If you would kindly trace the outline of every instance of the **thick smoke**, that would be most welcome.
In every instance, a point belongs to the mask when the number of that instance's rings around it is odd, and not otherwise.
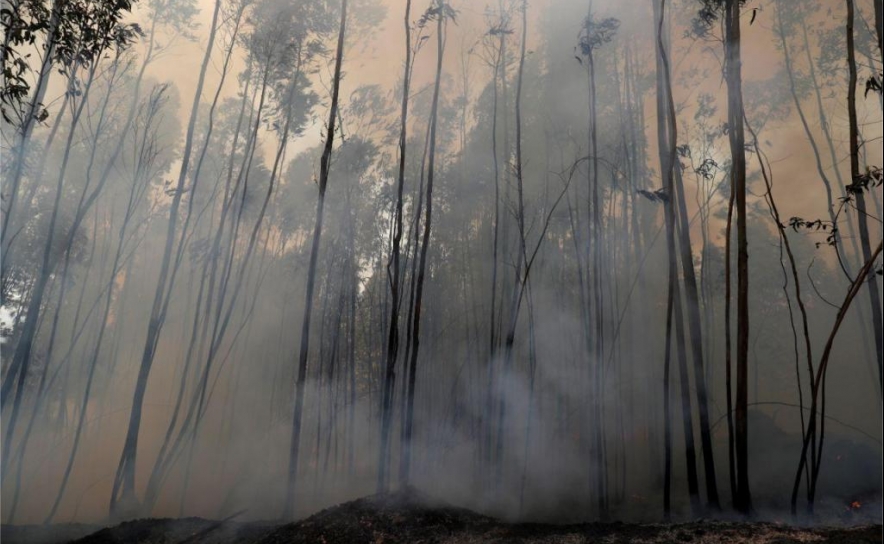
[[[337,1],[220,0],[218,26],[197,111],[189,162],[182,167],[191,105],[216,3],[178,0],[138,4],[125,21],[139,23],[141,34],[129,47],[110,47],[97,59],[70,60],[50,76],[44,100],[47,114],[28,141],[14,207],[7,204],[21,140],[15,120],[4,120],[4,216],[10,217],[3,240],[3,523],[98,522],[138,516],[280,519],[286,495],[305,295],[340,13]],[[693,430],[700,494],[707,497],[694,360],[686,346],[687,376],[680,376],[675,343],[668,378],[664,374],[668,279],[663,184],[657,150],[654,17],[647,2],[592,1],[592,20],[618,19],[617,31],[588,57],[580,48],[588,4],[574,0],[530,1],[518,120],[516,106],[521,38],[521,1],[450,1],[436,127],[435,188],[415,380],[410,484],[433,496],[511,520],[574,521],[602,518],[641,521],[663,520],[665,436],[664,380],[670,383],[672,518],[730,514],[725,336],[725,234],[731,169],[720,28],[698,37],[694,23],[700,2],[682,0],[667,8],[680,162],[698,291],[712,446],[721,511],[691,509],[684,431]],[[850,182],[843,7],[830,18],[816,1],[803,0],[801,15],[780,0],[743,6],[743,57],[746,122],[759,133],[758,148],[747,149],[750,265],[749,432],[750,483],[758,516],[786,519],[810,405],[811,387],[793,275],[767,201],[758,150],[771,176],[776,204],[785,227],[800,285],[815,366],[852,279],[862,265],[857,211],[839,199]],[[319,247],[294,503],[296,518],[377,490],[387,340],[392,307],[390,261],[394,228],[404,57],[403,3],[363,0],[350,4],[339,110]],[[851,523],[881,517],[881,395],[868,287],[862,288],[836,338],[827,377],[816,520]],[[415,270],[425,213],[438,15],[426,0],[413,1],[411,17],[413,59],[405,165],[398,353],[392,385],[388,469],[390,489],[401,485]],[[139,375],[147,349],[153,350],[133,464],[134,495],[110,515]],[[882,164],[880,93],[857,93],[863,170]],[[881,238],[881,186],[872,182],[865,192],[873,249]],[[860,66],[882,67],[872,28],[856,26]],[[173,254],[159,321],[151,321],[168,238]],[[590,156],[589,62],[596,82],[596,156]],[[26,368],[13,368],[27,322],[37,324]],[[793,99],[779,34],[782,27],[797,84]],[[168,230],[180,171],[184,174],[177,222]],[[35,314],[27,310],[44,269],[45,292]],[[858,3],[859,16],[872,20],[872,5]],[[840,210],[834,235],[828,210]],[[145,341],[158,325],[156,345]]]

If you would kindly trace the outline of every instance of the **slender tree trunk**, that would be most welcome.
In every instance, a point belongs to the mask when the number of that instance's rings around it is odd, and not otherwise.
[[[854,28],[855,10],[854,0],[846,0],[847,10],[846,32],[848,73],[849,74],[847,103],[848,111],[851,185],[859,184],[860,179],[859,150],[859,134],[856,107],[857,70],[856,66]],[[884,329],[877,276],[873,274],[867,278],[868,290],[875,340],[880,391],[884,391]],[[851,192],[855,198],[861,250],[863,262],[868,262],[871,257],[871,248],[865,192],[866,188],[860,186]]]
[[[675,285],[677,270],[675,266],[673,226],[673,216],[671,212],[671,206],[667,204],[664,208],[668,254],[668,281],[666,315],[663,379],[664,429],[664,486],[663,509],[665,518],[669,520],[671,509],[672,451],[672,424],[670,400],[671,355],[673,308],[675,300]],[[654,3],[656,47],[656,76],[657,88],[656,95],[658,148],[660,167],[665,189],[671,185],[672,171],[671,162],[674,158],[673,147],[668,140],[667,121],[669,114],[667,103],[665,99],[664,74],[666,67],[663,63],[665,47],[664,27],[665,17],[665,0],[660,0],[660,4]]]
[[[395,365],[398,357],[399,339],[400,287],[400,247],[402,235],[403,196],[406,162],[407,128],[408,107],[410,87],[411,43],[411,0],[406,0],[404,19],[406,52],[401,107],[401,119],[399,141],[399,158],[397,182],[397,194],[395,208],[395,223],[393,235],[391,256],[387,266],[392,296],[389,329],[386,352],[386,364],[382,408],[381,442],[378,463],[378,474],[377,489],[379,493],[386,491],[388,486],[387,477],[390,428],[392,420],[392,404],[395,379]],[[402,447],[405,452],[410,448],[410,444],[403,442]]]
[[[506,35],[500,31],[500,45],[494,62],[493,75],[492,119],[491,130],[492,163],[494,180],[494,209],[492,245],[491,297],[489,327],[489,353],[487,363],[487,386],[484,412],[483,416],[485,420],[484,431],[485,435],[484,444],[486,451],[484,458],[486,469],[490,469],[493,457],[492,449],[493,437],[493,430],[492,426],[494,401],[493,403],[495,378],[494,373],[498,342],[496,321],[497,313],[498,253],[500,229],[500,179],[497,142],[498,94],[498,80],[501,67],[501,53],[503,49],[502,43]],[[490,470],[485,471],[490,474]]]
[[[525,40],[527,33],[526,11],[527,7],[526,1],[523,0],[521,11],[523,27],[520,55],[516,81],[515,112],[515,160],[513,171],[516,182],[516,222],[518,238],[517,259],[512,289],[506,334],[504,340],[504,355],[499,382],[505,386],[499,389],[499,403],[497,416],[496,465],[496,485],[500,486],[502,482],[505,427],[505,422],[508,403],[508,393],[506,387],[513,363],[515,338],[526,280],[522,275],[526,267],[526,233],[524,213],[524,189],[522,165],[522,122],[521,105],[525,50]]]
[[[66,172],[79,122],[89,96],[82,96],[79,103],[75,106],[72,115],[71,128],[68,135],[57,179],[52,209],[50,214],[47,237],[42,251],[40,268],[29,296],[27,311],[22,331],[15,350],[0,393],[0,405],[3,409],[7,408],[13,384],[16,386],[10,415],[6,424],[4,444],[8,446],[12,440],[23,398],[25,385],[31,360],[31,353],[42,313],[44,295],[54,268],[51,263],[58,219],[64,189]],[[87,90],[94,78],[95,65],[90,68],[87,83]]]
[[[156,143],[150,141],[152,137],[151,131],[156,128],[152,126],[160,107],[164,89],[152,94],[146,106],[146,121],[142,132],[140,145],[136,136],[135,145],[139,147],[139,162],[136,167],[135,176],[131,186],[124,216],[119,230],[118,241],[112,262],[104,306],[99,322],[98,334],[91,353],[88,357],[88,368],[87,379],[71,450],[58,492],[49,512],[44,520],[44,524],[51,523],[65,494],[66,488],[77,454],[84,426],[87,408],[89,403],[96,370],[100,357],[111,309],[116,278],[120,270],[128,227],[151,179],[149,171],[150,165],[143,162],[152,160],[150,148]]]
[[[326,137],[320,163],[319,190],[305,293],[305,305],[302,323],[293,419],[293,428],[289,454],[288,478],[285,503],[282,518],[287,519],[294,515],[295,499],[301,425],[309,348],[309,338],[316,270],[323,223],[324,204],[330,169],[338,109],[339,93],[344,46],[348,0],[342,0],[340,20],[331,97],[331,103],[326,131]]]
[[[740,20],[740,0],[727,0],[725,18],[726,77],[728,93],[728,132],[732,162],[732,181],[734,189],[737,226],[737,340],[736,374],[737,378],[735,405],[735,448],[737,491],[735,507],[740,513],[749,514],[752,510],[752,505],[748,473],[748,361],[749,339],[749,311],[748,296],[749,284],[747,231],[745,142],[743,121],[742,74]]]
[[[77,206],[77,214],[68,234],[65,238],[61,273],[60,277],[67,278],[71,261],[71,249],[74,238],[85,215],[83,206],[86,196],[96,152],[98,147],[97,140],[104,126],[105,116],[118,64],[114,62],[112,70],[112,76],[103,100],[98,121],[95,130],[93,143],[86,174],[86,183],[81,193]],[[61,281],[59,289],[59,294],[51,324],[47,351],[45,356],[47,368],[52,363],[60,316],[64,303],[69,281]],[[76,333],[79,320],[80,310],[87,282],[83,282],[72,329],[72,339],[69,349],[73,350],[74,342],[74,337],[79,338]],[[95,68],[92,67],[83,94],[82,100],[87,101],[94,80]],[[6,444],[11,444],[12,432],[15,428],[17,418],[12,417],[7,428]],[[92,252],[95,248],[95,232],[93,231]],[[3,463],[5,475],[6,462],[9,456],[4,456]],[[35,402],[35,406],[39,404],[41,399],[37,398]],[[90,254],[89,262],[91,267],[92,259]],[[132,107],[136,106],[133,102]]]
[[[60,11],[64,0],[53,0],[49,16],[48,26],[45,30],[47,41],[44,47],[42,62],[38,73],[33,96],[29,103],[21,125],[16,133],[16,140],[12,179],[5,180],[9,183],[9,191],[5,210],[0,231],[0,245],[5,255],[8,250],[11,240],[8,236],[17,196],[27,160],[27,154],[34,126],[37,121],[38,108],[42,106],[55,59],[55,50],[58,39],[56,35],[61,18]],[[5,67],[5,59],[1,59],[0,66]]]
[[[187,486],[194,446],[205,409],[207,389],[212,368],[217,358],[230,323],[239,296],[247,282],[249,267],[252,263],[252,257],[275,184],[282,160],[286,150],[291,121],[291,114],[287,113],[270,176],[267,190],[257,218],[249,236],[246,251],[240,259],[239,269],[235,276],[235,283],[225,309],[225,299],[228,293],[227,280],[233,276],[233,255],[236,237],[231,240],[231,252],[228,276],[219,290],[213,329],[210,337],[208,354],[204,364],[201,377],[175,444],[167,458],[173,459],[184,442],[189,429],[190,452],[184,476],[185,492]],[[152,508],[165,473],[155,470],[148,484],[144,503],[147,508]],[[299,65],[290,84],[286,105],[291,103],[300,69]],[[239,224],[244,209],[241,203],[237,219]],[[266,247],[260,260],[263,264],[266,253]],[[156,468],[162,459],[158,458]],[[248,179],[248,171],[243,178]],[[263,99],[259,110],[263,108]],[[244,186],[243,195],[247,192]]]
[[[148,380],[155,355],[156,344],[162,327],[162,316],[160,311],[167,282],[180,204],[184,189],[198,113],[200,98],[214,43],[221,2],[216,0],[209,38],[201,67],[192,105],[178,179],[171,205],[164,251],[152,307],[133,400],[125,442],[114,480],[109,509],[112,516],[119,512],[118,506],[122,500],[125,509],[134,506],[135,482],[135,468],[142,409]]]
[[[356,218],[350,202],[348,192],[348,235],[349,243],[348,247],[349,285],[349,302],[347,330],[348,346],[348,381],[349,397],[348,401],[347,450],[347,476],[352,480],[354,473],[354,454],[356,447],[355,441],[356,389],[356,318],[359,275],[357,267],[357,258],[355,246],[355,224]]]
[[[419,352],[421,316],[427,257],[432,226],[433,192],[435,176],[437,118],[442,74],[442,64],[445,46],[444,33],[446,13],[444,0],[437,0],[437,60],[434,86],[430,117],[427,170],[426,202],[420,258],[415,286],[414,319],[412,326],[412,346],[409,363],[409,386],[406,403],[405,442],[411,444],[414,416],[414,403],[417,359]],[[411,448],[407,452],[403,452],[402,467],[403,485],[408,485],[410,480]]]
[[[752,137],[752,143],[766,187],[766,198],[771,216],[777,228],[781,242],[781,263],[783,248],[789,262],[795,298],[801,315],[804,344],[807,367],[811,390],[814,386],[814,375],[813,358],[807,310],[802,297],[800,278],[797,269],[796,261],[788,238],[786,234],[786,226],[782,221],[773,194],[772,176],[766,163],[766,157],[758,144],[758,136],[746,118],[744,122]],[[798,391],[802,436],[809,436],[811,441],[812,465],[816,466],[816,450],[815,431],[809,432],[804,417],[804,397],[799,362],[797,334],[793,319],[792,324],[793,329],[796,372],[796,383]],[[791,303],[789,303],[790,319],[792,316]],[[782,271],[787,278],[785,264]],[[806,476],[810,482],[809,470]],[[785,291],[788,279],[783,286]],[[788,291],[786,293],[788,303]]]
[[[657,33],[657,66],[658,148],[666,198],[664,206],[668,259],[667,334],[666,368],[670,357],[672,326],[674,322],[679,376],[688,488],[692,510],[697,515],[699,508],[699,492],[689,379],[684,341],[684,321],[678,275],[677,240],[680,234],[677,210],[678,203],[675,171],[678,167],[676,151],[676,124],[669,75],[669,67],[665,44],[665,0],[661,0]],[[664,503],[670,500],[664,496]],[[668,512],[667,504],[663,511]]]
[[[881,255],[883,242],[879,242],[875,251],[870,253],[870,257],[861,268],[849,288],[844,300],[840,306],[833,326],[823,350],[813,383],[810,412],[807,431],[804,437],[802,449],[793,486],[791,498],[791,507],[793,516],[797,514],[797,497],[802,476],[805,470],[812,435],[815,431],[818,417],[818,410],[820,403],[825,407],[825,377],[835,339],[846,316],[850,306],[869,275],[875,275],[872,271],[876,260]],[[808,498],[808,509],[812,514],[814,502],[814,483],[818,476],[819,466],[819,460],[816,467],[811,467],[812,471],[811,482],[807,483],[810,490]],[[818,458],[822,452],[823,437],[820,431]],[[819,416],[821,424],[825,417],[824,410]]]
[[[671,147],[669,165],[673,191],[669,192],[670,204],[677,210],[676,231],[680,234],[679,242],[685,286],[688,321],[690,332],[695,384],[697,395],[706,489],[708,503],[713,510],[720,508],[709,419],[708,397],[704,371],[704,363],[699,299],[694,267],[690,233],[690,223],[688,219],[680,166],[675,153],[678,137],[675,105],[672,93],[671,78],[668,56],[665,50],[661,48],[661,61],[664,67],[663,76],[668,115],[668,140]]]
[[[408,421],[409,416],[407,407],[410,389],[415,385],[415,380],[412,376],[413,370],[410,364],[413,342],[415,303],[418,256],[421,232],[421,216],[423,212],[424,194],[424,178],[426,157],[428,150],[430,129],[428,125],[426,133],[425,144],[421,162],[419,183],[416,196],[412,201],[417,203],[409,238],[413,240],[410,272],[409,277],[409,297],[408,312],[405,325],[407,330],[405,352],[403,362],[406,377],[401,405],[402,417],[402,423],[400,439],[402,443],[411,443],[411,428]],[[410,467],[410,457],[400,456],[399,478],[403,485],[407,485],[406,469]]]

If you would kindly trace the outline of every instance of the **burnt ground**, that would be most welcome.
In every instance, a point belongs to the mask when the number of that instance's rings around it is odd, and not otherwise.
[[[2,528],[2,544],[75,542],[81,544],[131,543],[136,544],[223,544],[234,543],[263,544],[313,543],[334,544],[370,543],[374,544],[413,543],[517,543],[680,544],[689,542],[703,544],[782,544],[805,543],[861,544],[882,543],[882,525],[801,528],[768,523],[705,521],[675,524],[653,524],[595,523],[568,525],[508,523],[470,511],[427,499],[414,493],[400,493],[391,495],[366,497],[324,510],[299,522],[283,525],[229,521],[213,521],[197,518],[171,519],[142,519],[91,532],[95,528],[84,525],[63,525],[50,528],[6,526]]]

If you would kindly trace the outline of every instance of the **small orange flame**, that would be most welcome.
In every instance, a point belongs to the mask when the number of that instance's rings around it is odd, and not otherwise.
[[[858,509],[862,506],[860,502],[858,501],[853,501],[850,505],[852,509]]]

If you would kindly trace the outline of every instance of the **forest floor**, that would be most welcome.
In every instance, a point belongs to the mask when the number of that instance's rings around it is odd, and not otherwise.
[[[324,510],[299,522],[283,525],[229,521],[214,521],[197,518],[171,519],[141,519],[94,531],[95,527],[80,525],[2,527],[2,543],[52,544],[66,542],[85,544],[129,543],[134,544],[277,544],[300,543],[348,544],[439,543],[518,543],[681,544],[686,543],[715,544],[782,544],[805,543],[861,544],[882,542],[882,525],[803,528],[767,523],[706,521],[672,524],[593,523],[566,525],[527,523],[508,523],[467,510],[428,500],[411,492],[367,497]]]

